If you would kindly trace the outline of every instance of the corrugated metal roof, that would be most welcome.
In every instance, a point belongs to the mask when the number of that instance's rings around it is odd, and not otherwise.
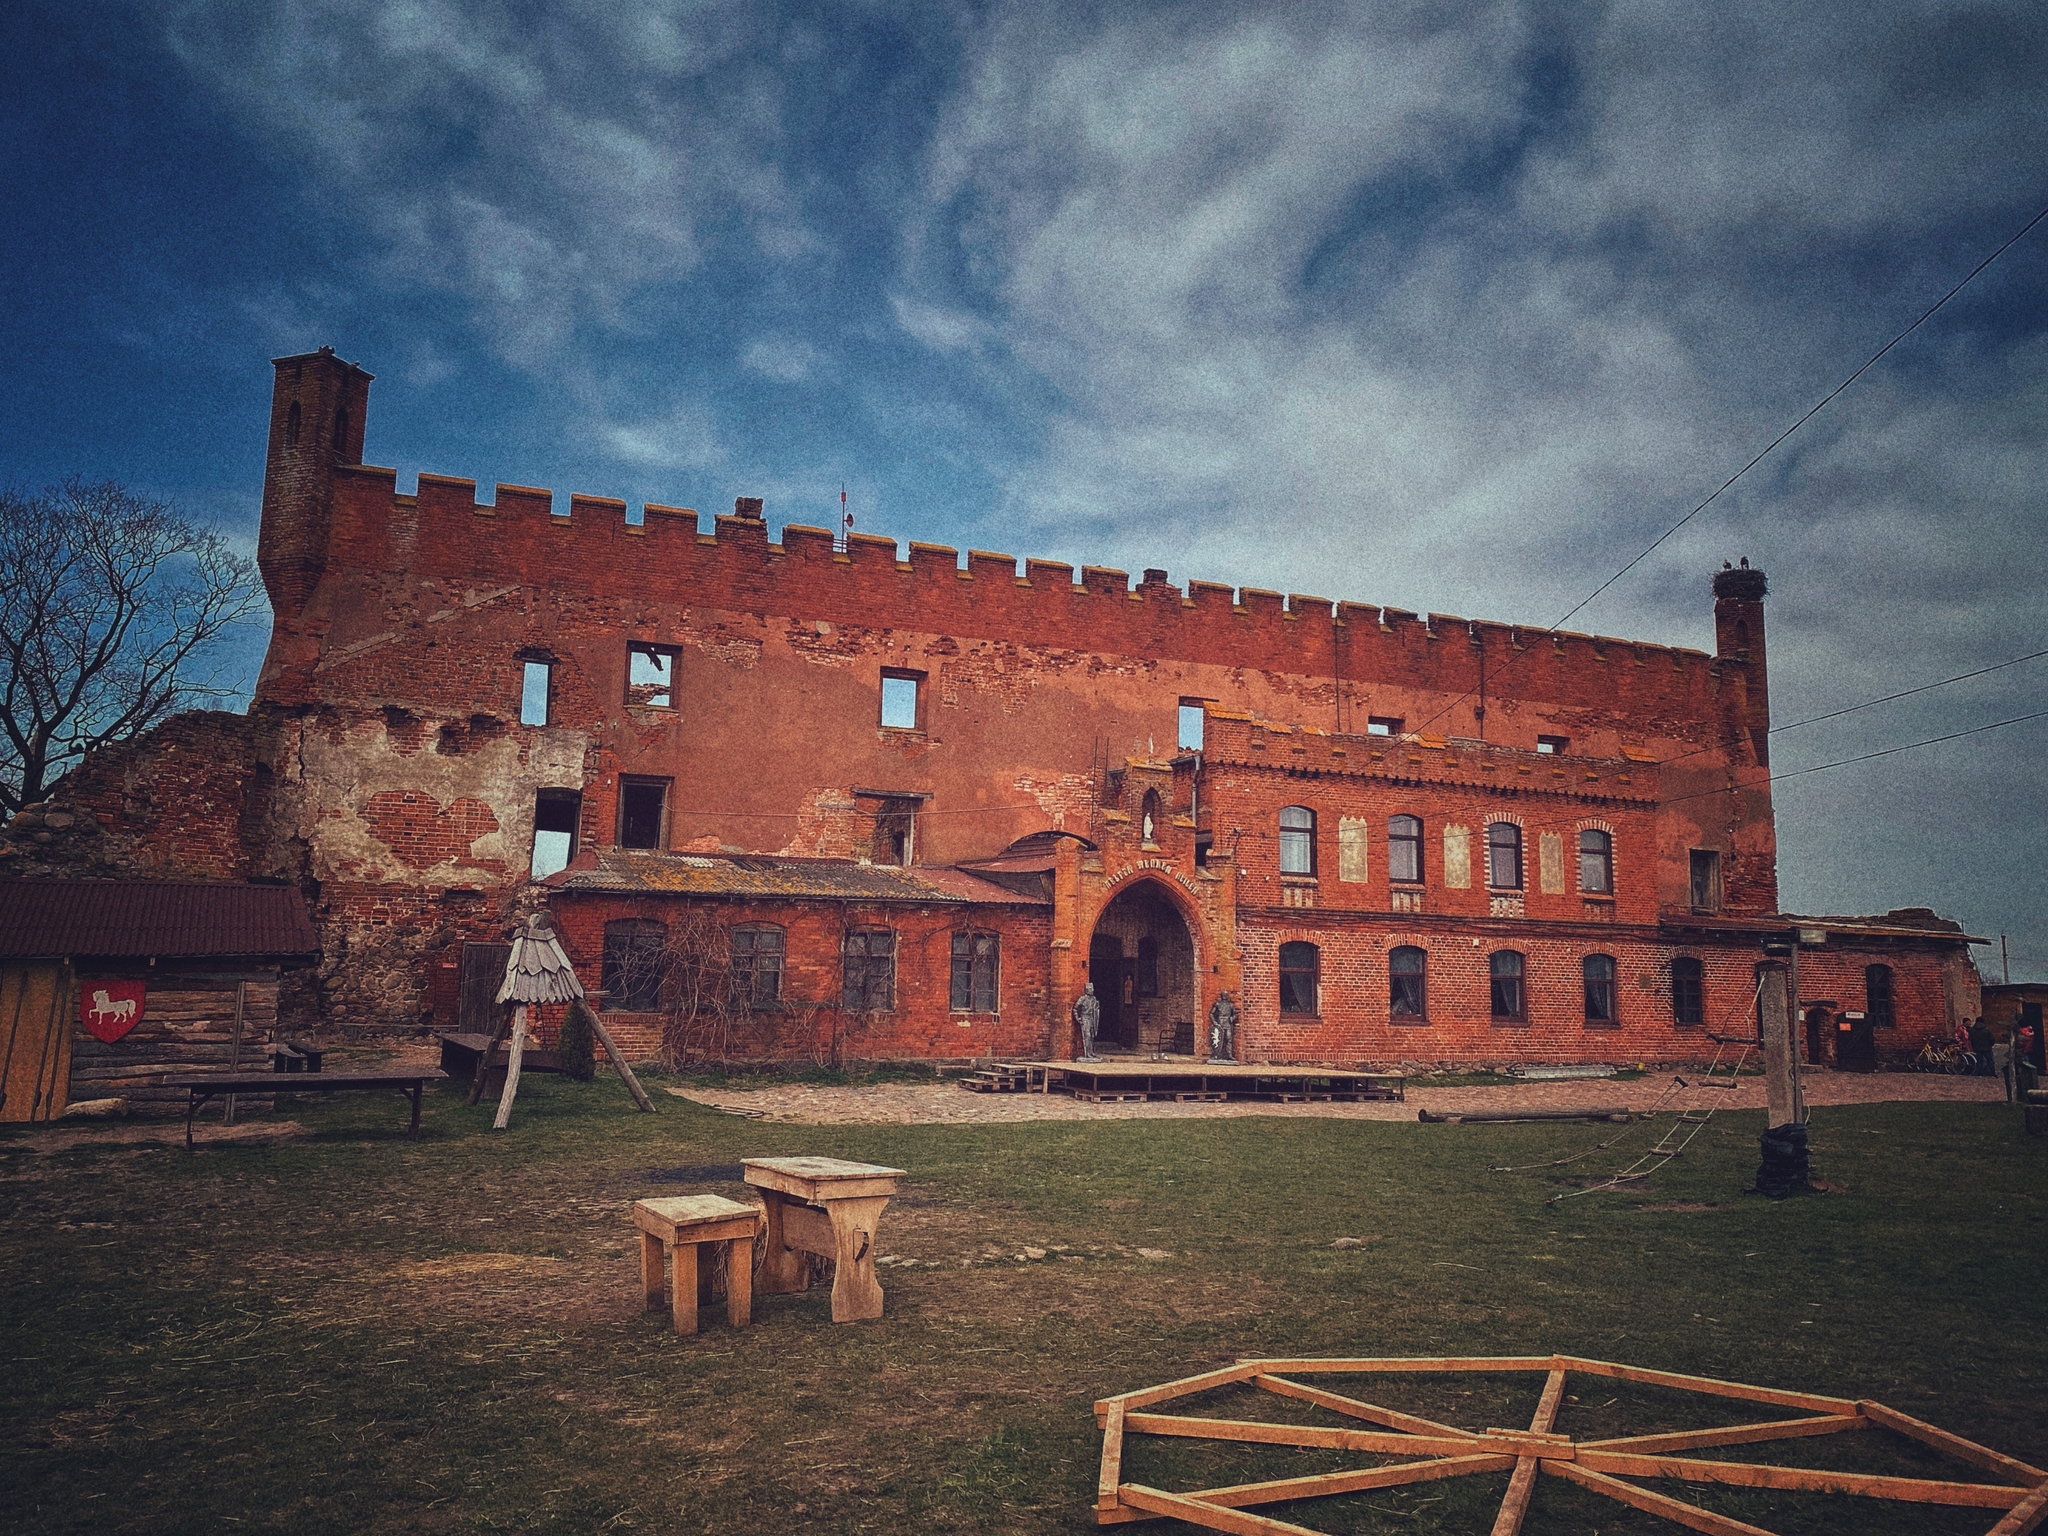
[[[952,868],[866,865],[844,860],[681,854],[634,850],[607,850],[548,877],[544,883],[563,893],[602,892],[753,898],[827,899],[917,903],[972,903],[1039,906],[1050,905],[1045,898],[1019,894]]]
[[[314,957],[320,949],[300,892],[293,887],[205,882],[18,880],[0,882],[0,957],[15,959],[75,957]]]

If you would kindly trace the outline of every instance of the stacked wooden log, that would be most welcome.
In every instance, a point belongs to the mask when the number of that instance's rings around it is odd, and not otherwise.
[[[68,1099],[74,1101],[120,1097],[138,1114],[181,1113],[190,1098],[186,1089],[162,1087],[165,1075],[245,1071],[264,1066],[276,1023],[278,986],[275,980],[247,981],[207,977],[173,977],[148,992],[142,1018],[128,1035],[111,1044],[101,1042],[73,1020]],[[239,1102],[246,1107],[268,1106],[270,1099],[242,1095]],[[237,989],[241,988],[241,1027],[238,1047],[236,1033]]]

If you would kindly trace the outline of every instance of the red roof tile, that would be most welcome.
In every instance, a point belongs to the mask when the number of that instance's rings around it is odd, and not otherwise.
[[[320,946],[298,889],[282,886],[162,881],[0,880],[0,958],[123,957],[193,958],[210,957],[313,957]]]

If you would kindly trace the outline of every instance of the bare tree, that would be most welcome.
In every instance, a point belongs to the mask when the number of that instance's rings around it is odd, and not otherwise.
[[[0,753],[0,819],[40,800],[52,782],[89,751],[132,738],[182,709],[234,696],[206,666],[208,653],[228,630],[264,611],[264,594],[254,560],[235,553],[221,533],[186,521],[168,504],[131,493],[117,484],[73,478],[38,495],[0,489]]]

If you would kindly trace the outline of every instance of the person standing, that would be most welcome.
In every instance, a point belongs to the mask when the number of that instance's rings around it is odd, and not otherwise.
[[[1981,1016],[1971,1023],[1968,1030],[1969,1048],[1975,1059],[1973,1070],[1974,1075],[1992,1075],[1994,1038]]]

